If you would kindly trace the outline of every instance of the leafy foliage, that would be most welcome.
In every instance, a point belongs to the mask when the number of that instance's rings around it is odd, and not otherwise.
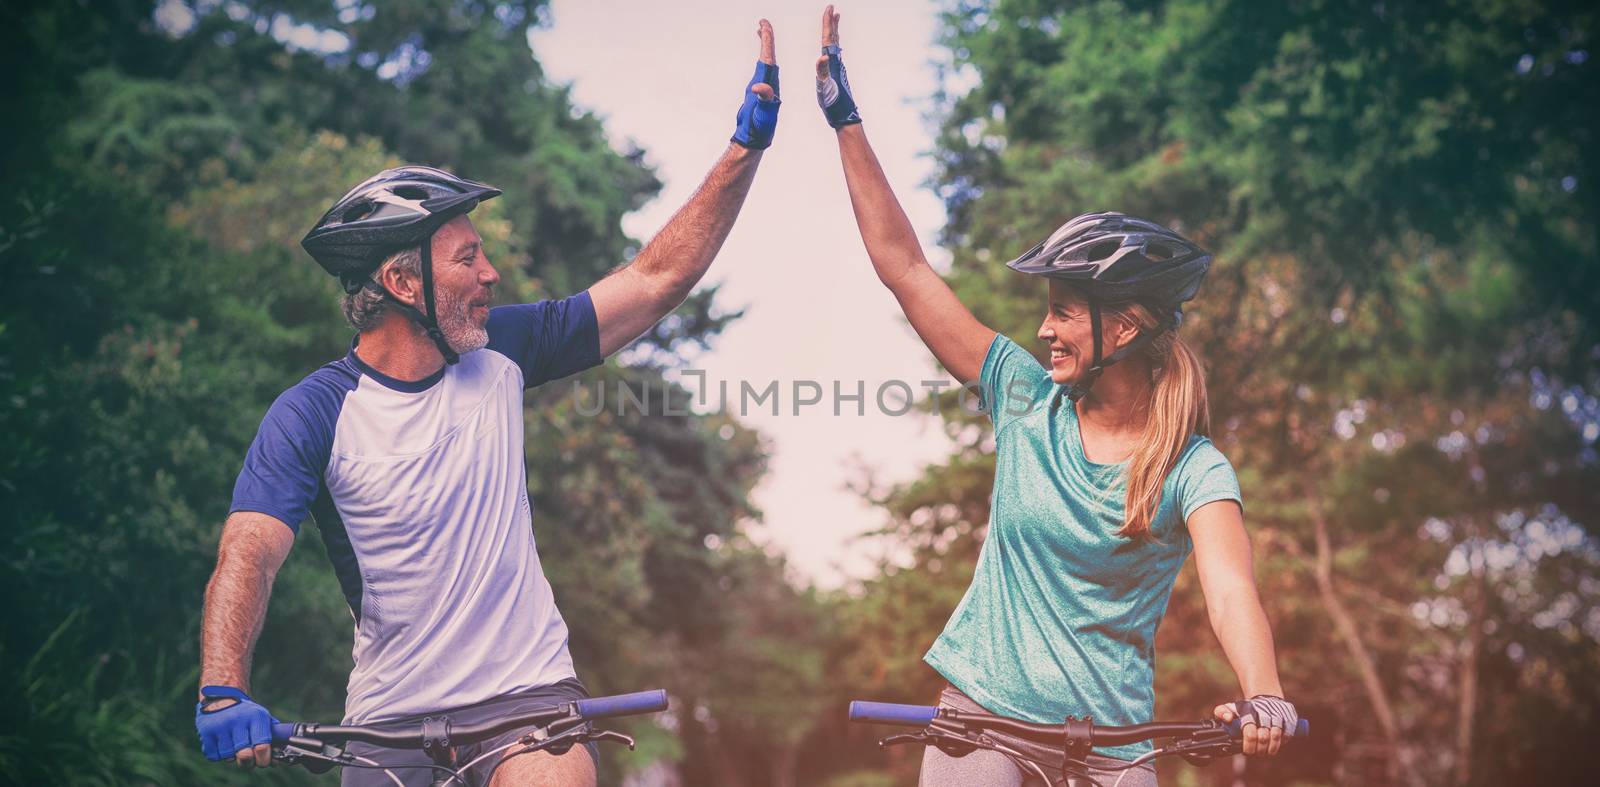
[[[232,3],[183,16],[183,4],[59,2],[6,11],[6,57],[19,77],[3,104],[22,133],[4,153],[0,262],[0,426],[8,438],[0,455],[5,597],[27,600],[0,640],[8,715],[0,730],[0,780],[9,783],[306,783],[315,777],[289,768],[249,776],[202,760],[191,725],[201,598],[237,468],[261,415],[276,394],[349,346],[335,284],[300,252],[297,241],[330,200],[374,171],[406,160],[431,162],[502,186],[507,194],[473,214],[511,302],[568,293],[588,285],[636,249],[618,222],[659,188],[638,151],[613,152],[597,119],[574,108],[564,90],[546,83],[526,44],[525,27],[541,20],[541,3]],[[534,392],[527,410],[527,466],[543,560],[571,629],[579,671],[595,692],[690,686],[702,663],[716,660],[752,675],[745,698],[779,697],[783,685],[754,679],[754,668],[803,676],[818,672],[778,657],[795,649],[748,638],[720,610],[727,596],[752,592],[806,620],[814,606],[784,582],[782,566],[740,541],[739,522],[757,515],[746,497],[766,464],[760,438],[723,416],[689,414],[688,393],[667,382],[663,365],[683,343],[707,343],[734,315],[718,314],[705,293],[649,337],[635,365],[603,367],[578,380],[658,396],[648,407],[589,413],[564,382]],[[349,620],[314,528],[308,524],[280,576],[255,660],[254,690],[281,718],[338,719],[349,662]],[[719,700],[715,718],[730,728],[771,723],[775,698],[762,711]],[[640,725],[646,751],[669,762],[689,755],[657,725]],[[650,760],[624,757],[606,768],[609,780]]]
[[[1017,338],[1033,332],[1042,290],[997,264],[1081,210],[1119,208],[1178,226],[1216,251],[1218,261],[1183,330],[1208,362],[1216,441],[1238,467],[1286,685],[1323,734],[1300,757],[1246,769],[1250,783],[1468,784],[1573,780],[1600,715],[1591,687],[1600,676],[1600,546],[1596,546],[1597,324],[1595,11],[1586,3],[1465,0],[1437,3],[962,0],[947,7],[945,44],[960,91],[940,97],[935,186],[946,201],[953,287],[985,322]],[[203,762],[190,731],[199,602],[234,473],[268,401],[348,343],[333,284],[296,247],[329,198],[376,169],[406,160],[439,164],[506,189],[474,215],[511,300],[575,292],[635,250],[618,223],[659,188],[638,151],[611,151],[599,122],[544,79],[524,34],[546,18],[542,2],[245,2],[213,4],[48,1],[0,8],[8,141],[0,157],[0,499],[0,591],[19,602],[0,639],[7,718],[0,726],[0,782],[93,784],[309,783],[314,777],[288,768],[247,776]],[[955,453],[910,484],[870,490],[904,559],[837,595],[796,590],[785,566],[741,533],[767,452],[759,437],[722,414],[695,414],[667,373],[681,348],[707,343],[731,320],[704,291],[616,363],[535,392],[527,410],[529,482],[543,560],[570,626],[579,670],[596,692],[667,686],[675,713],[636,727],[642,751],[603,770],[606,783],[653,760],[689,784],[909,784],[920,752],[873,748],[873,730],[837,723],[847,698],[929,702],[939,681],[919,660],[966,588],[985,529],[994,462],[985,420],[946,406]],[[281,574],[256,660],[255,689],[283,717],[336,718],[349,657],[347,613],[311,526]],[[1158,644],[1158,715],[1194,717],[1237,690],[1211,633],[1193,572],[1181,575]],[[594,412],[584,394],[600,387],[609,405]]]
[[[1510,778],[1572,779],[1577,737],[1520,733],[1534,723],[1592,736],[1596,708],[1588,696],[1552,687],[1589,679],[1600,651],[1600,544],[1595,541],[1597,334],[1594,148],[1593,9],[1583,4],[1463,2],[1400,7],[1386,3],[1105,2],[1002,1],[953,3],[945,15],[950,74],[969,89],[943,97],[935,185],[947,203],[953,287],[983,321],[1016,338],[1033,334],[1043,288],[998,266],[1076,212],[1114,209],[1152,217],[1203,241],[1219,260],[1183,329],[1208,363],[1215,440],[1239,469],[1256,544],[1258,580],[1274,623],[1286,686],[1334,741],[1290,762],[1250,770],[1260,779],[1379,783],[1495,783]],[[950,597],[964,587],[986,523],[992,447],[979,435],[916,483],[877,492],[892,520],[886,534],[910,548],[913,567],[866,583],[851,653],[889,673],[903,700],[926,702],[937,685],[919,664],[884,654],[920,653],[942,625]],[[1158,646],[1158,716],[1195,716],[1238,691],[1210,631],[1192,572],[1181,577]],[[951,412],[951,434],[982,434],[983,421]],[[1536,690],[1520,677],[1533,662],[1554,684]],[[886,607],[911,613],[883,626]]]

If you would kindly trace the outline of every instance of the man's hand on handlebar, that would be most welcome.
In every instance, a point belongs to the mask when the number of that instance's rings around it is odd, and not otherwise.
[[[272,726],[277,720],[263,707],[238,688],[219,686],[205,686],[201,692],[201,698],[196,707],[196,726],[203,754],[210,760],[216,762],[232,759],[242,768],[265,767],[271,763]]]

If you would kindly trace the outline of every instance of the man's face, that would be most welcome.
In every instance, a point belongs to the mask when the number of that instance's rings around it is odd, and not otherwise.
[[[493,287],[500,279],[484,252],[481,238],[468,217],[464,215],[453,219],[437,230],[432,241],[433,271],[438,324],[449,345],[459,354],[486,347],[488,339],[486,327]]]

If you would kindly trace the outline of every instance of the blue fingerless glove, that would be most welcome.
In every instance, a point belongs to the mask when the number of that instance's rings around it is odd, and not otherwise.
[[[203,753],[209,761],[220,761],[233,759],[238,751],[271,742],[271,727],[277,721],[264,707],[254,701],[244,692],[236,688],[221,686],[206,686],[201,689],[202,699],[196,706],[196,725]],[[239,700],[235,704],[208,712],[203,709],[206,699],[229,698]]]
[[[744,99],[736,118],[736,129],[731,141],[750,149],[760,150],[771,146],[775,132],[780,104],[778,67],[758,61],[754,75],[746,88]],[[765,83],[773,88],[773,100],[763,100],[752,89],[757,83]]]
[[[817,98],[829,125],[836,130],[849,125],[862,123],[857,106],[852,96],[848,79],[842,60],[840,47],[832,45],[822,47],[822,53],[828,56],[828,78],[817,81]]]

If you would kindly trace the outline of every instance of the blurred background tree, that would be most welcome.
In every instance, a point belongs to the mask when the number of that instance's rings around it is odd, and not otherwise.
[[[543,20],[543,3],[156,3],[59,1],[0,11],[9,73],[3,107],[16,131],[0,155],[5,220],[0,221],[0,424],[5,598],[21,600],[0,641],[8,716],[0,727],[0,782],[95,784],[303,783],[336,780],[286,768],[251,776],[200,759],[192,730],[199,604],[238,465],[267,404],[282,390],[349,347],[334,285],[298,248],[298,239],[332,199],[376,170],[405,161],[422,161],[498,184],[507,194],[474,215],[503,274],[504,302],[564,295],[587,286],[637,250],[619,222],[660,188],[638,150],[613,151],[599,122],[544,79],[524,33]],[[717,661],[750,675],[742,703],[718,701],[713,719],[692,701],[683,721],[762,730],[795,678],[814,680],[819,667],[791,664],[796,648],[750,640],[742,620],[720,614],[730,596],[794,608],[789,621],[812,614],[813,601],[783,580],[782,568],[739,536],[738,522],[758,516],[747,498],[766,461],[760,438],[726,417],[685,415],[689,395],[662,377],[680,345],[707,342],[734,316],[716,312],[708,288],[646,337],[638,362],[595,369],[577,383],[645,391],[646,411],[613,407],[587,418],[568,381],[535,391],[527,408],[528,470],[543,559],[572,628],[574,656],[595,693],[692,684],[674,679]],[[350,625],[317,537],[309,526],[279,578],[255,664],[254,688],[282,718],[338,719],[349,665]],[[656,758],[671,763],[686,755],[664,724],[635,724],[647,756],[619,758],[603,770],[609,784]]]
[[[984,321],[1020,341],[1033,336],[1042,313],[1043,287],[1000,266],[1076,212],[1117,209],[1166,222],[1214,249],[1218,261],[1183,330],[1208,363],[1214,439],[1240,471],[1263,590],[1288,691],[1317,722],[1318,742],[1300,756],[1207,778],[1258,783],[1439,784],[1574,781],[1595,727],[1600,696],[1583,688],[1600,667],[1600,544],[1596,540],[1600,258],[1596,251],[1597,83],[1589,56],[1597,15],[1588,3],[1458,2],[1417,5],[1362,2],[956,2],[946,16],[951,92],[940,98],[936,183],[951,217],[941,241],[954,255],[950,281]],[[964,447],[917,483],[877,491],[893,521],[884,534],[911,548],[911,567],[867,584],[859,601],[870,661],[895,667],[881,681],[902,700],[930,700],[938,680],[914,660],[877,657],[925,650],[966,582],[987,519],[991,448],[984,420],[950,410],[949,429]],[[1158,647],[1158,716],[1193,717],[1238,690],[1212,637],[1192,570],[1179,582]],[[883,606],[910,606],[922,620],[871,624]],[[1191,781],[1199,774],[1169,767],[1164,781]]]

